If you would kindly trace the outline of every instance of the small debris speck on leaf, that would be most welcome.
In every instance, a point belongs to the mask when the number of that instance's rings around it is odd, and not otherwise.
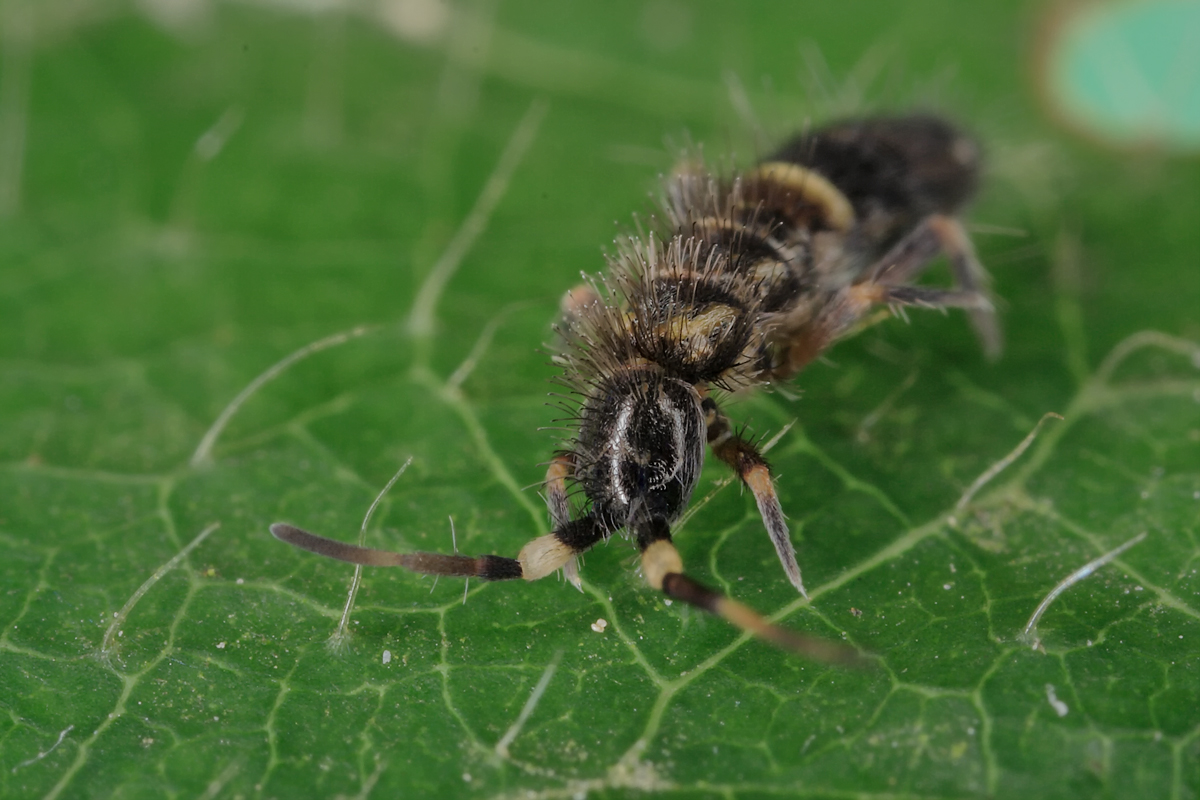
[[[1065,717],[1069,712],[1069,708],[1067,704],[1056,697],[1055,688],[1051,683],[1045,686],[1048,702],[1059,717]]]

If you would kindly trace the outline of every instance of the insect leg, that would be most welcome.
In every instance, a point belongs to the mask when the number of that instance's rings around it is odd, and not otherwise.
[[[567,453],[559,453],[551,461],[548,467],[544,484],[546,495],[546,502],[551,518],[552,524],[556,529],[565,526],[570,520],[569,498],[566,485],[566,481],[574,475],[575,465],[573,454]]]
[[[490,581],[515,579],[536,580],[564,566],[568,560],[585,551],[611,533],[611,527],[593,515],[588,515],[558,528],[552,533],[536,538],[525,545],[516,559],[494,555],[484,555],[475,557],[418,552],[414,553],[399,553],[362,547],[319,536],[285,523],[274,523],[269,530],[277,539],[316,554],[351,563],[372,566],[397,566],[426,575],[477,578]]]
[[[546,501],[554,529],[563,528],[570,520],[569,498],[565,482],[574,474],[574,459],[571,453],[560,453],[550,462],[545,481]],[[593,286],[583,283],[567,291],[560,301],[560,317],[559,324],[560,345],[564,345],[575,335],[574,331],[589,308],[600,302],[600,296]],[[577,558],[571,558],[562,565],[564,577],[581,592],[582,586]]]
[[[671,541],[669,530],[665,521],[653,520],[642,525],[635,525],[634,535],[642,552],[642,571],[649,585],[668,596],[720,617],[740,629],[788,650],[820,662],[859,667],[864,663],[861,655],[854,649],[848,646],[788,630],[770,623],[753,609],[701,584],[684,574],[681,557]]]
[[[574,475],[575,463],[572,453],[558,453],[550,463],[544,484],[547,504],[553,525],[556,530],[565,527],[570,521],[570,509],[566,481]],[[582,586],[577,558],[571,558],[562,567],[566,579],[582,592]]]
[[[702,404],[706,419],[708,443],[714,455],[733,469],[752,493],[768,533],[789,580],[803,596],[807,597],[783,512],[774,489],[769,465],[756,447],[733,430],[728,419],[720,410],[711,397],[704,397]]]
[[[520,560],[491,555],[474,557],[428,553],[398,553],[362,547],[319,536],[285,523],[276,523],[270,526],[271,533],[278,539],[304,550],[345,562],[370,566],[399,566],[422,574],[480,578],[484,580],[506,580],[524,577]]]
[[[934,287],[902,285],[883,287],[880,302],[931,308],[961,308],[992,313],[994,309],[986,296],[977,292],[958,289],[943,289]]]
[[[1003,338],[996,319],[989,289],[990,278],[978,259],[968,234],[957,219],[941,214],[933,214],[925,219],[877,262],[871,271],[871,280],[888,287],[901,287],[916,278],[940,254],[944,253],[949,260],[958,291],[952,301],[939,304],[966,308],[974,328],[989,359],[998,357],[1003,347]],[[932,295],[917,304],[935,304]],[[894,302],[908,302],[898,297]]]
[[[602,301],[595,287],[587,283],[583,283],[576,286],[566,292],[560,302],[560,332],[565,336],[569,337],[569,332],[577,326],[588,309]]]

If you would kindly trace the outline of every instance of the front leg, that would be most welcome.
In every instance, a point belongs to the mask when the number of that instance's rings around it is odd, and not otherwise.
[[[801,594],[807,598],[795,552],[782,509],[774,489],[769,465],[753,443],[747,440],[732,429],[729,421],[711,397],[705,397],[702,402],[708,428],[707,441],[714,455],[733,469],[752,493],[767,531],[788,578]]]
[[[575,458],[573,453],[563,452],[556,455],[549,464],[544,485],[545,498],[553,527],[560,530],[570,522],[570,510],[567,480],[574,476],[575,468]],[[572,557],[562,567],[565,578],[580,591],[583,592],[577,557]]]

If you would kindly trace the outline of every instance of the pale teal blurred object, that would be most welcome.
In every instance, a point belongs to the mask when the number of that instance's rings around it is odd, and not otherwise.
[[[1200,150],[1200,3],[1196,0],[1144,0],[1132,2],[1102,3],[1075,8],[1060,18],[1048,37],[1041,65],[1043,89],[1053,111],[1070,126],[1102,142],[1119,147],[1154,147],[1175,150]]]

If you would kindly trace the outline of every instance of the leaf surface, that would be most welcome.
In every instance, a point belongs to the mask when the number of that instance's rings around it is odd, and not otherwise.
[[[181,796],[763,797],[1196,797],[1200,792],[1200,334],[1200,164],[1091,150],[1049,127],[1036,107],[1020,60],[1027,33],[1020,5],[922,2],[845,8],[786,3],[735,11],[716,4],[386,4],[375,14],[200,3],[195,20],[112,9],[82,19],[73,5],[21,6],[36,24],[6,35],[0,129],[23,131],[23,146],[0,152],[0,180],[20,198],[0,228],[0,794],[6,797]],[[1006,356],[988,365],[960,314],[911,313],[846,341],[797,379],[798,400],[775,394],[736,399],[729,413],[767,438],[796,421],[770,452],[813,603],[801,602],[785,579],[750,500],[710,463],[677,542],[690,572],[791,627],[850,642],[875,656],[876,669],[846,672],[792,658],[644,588],[630,546],[619,538],[587,555],[582,594],[560,580],[482,586],[382,570],[364,572],[343,646],[332,649],[353,569],[282,546],[266,530],[278,519],[352,541],[376,492],[411,458],[365,533],[372,547],[511,554],[549,525],[535,489],[555,444],[544,343],[562,292],[591,270],[687,141],[707,142],[707,155],[743,164],[797,127],[855,104],[889,108],[935,103],[968,122],[988,145],[992,173],[972,219],[1026,233],[975,237],[1005,302]],[[196,450],[224,408],[274,362],[342,330],[355,335],[296,361],[248,396],[196,459]],[[1021,635],[1035,607],[1069,574],[1144,531],[1146,539],[1057,597],[1037,623],[1038,650]],[[968,486],[1015,448],[1046,412],[1058,412],[1025,453],[960,505]],[[427,312],[429,331],[412,333],[413,306]]]

